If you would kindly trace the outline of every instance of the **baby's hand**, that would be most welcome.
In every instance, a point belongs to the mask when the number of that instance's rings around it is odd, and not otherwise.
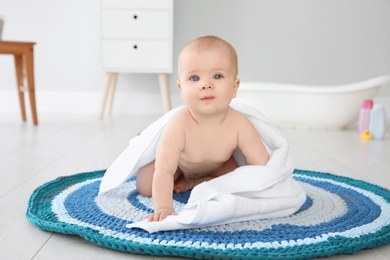
[[[173,209],[167,208],[162,208],[154,211],[155,212],[151,214],[146,216],[145,219],[147,219],[152,222],[155,221],[161,221],[163,220],[170,215],[177,215],[175,211]]]

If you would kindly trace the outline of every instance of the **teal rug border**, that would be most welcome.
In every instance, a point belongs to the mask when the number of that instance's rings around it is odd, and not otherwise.
[[[144,255],[165,256],[175,256],[196,259],[307,259],[318,257],[324,257],[339,254],[353,254],[363,249],[376,248],[390,243],[390,225],[385,226],[380,230],[373,234],[367,234],[357,238],[333,237],[326,241],[320,243],[308,245],[291,246],[283,249],[244,249],[239,251],[230,249],[209,249],[189,248],[176,246],[154,245],[150,246],[137,242],[132,242],[102,235],[96,230],[86,227],[60,222],[50,210],[50,203],[41,198],[53,197],[64,189],[76,183],[91,179],[99,178],[104,175],[105,170],[97,170],[99,171],[81,173],[69,176],[61,177],[46,183],[36,189],[30,197],[26,214],[28,220],[42,230],[52,232],[67,234],[78,235],[90,242],[103,247],[125,252]],[[389,203],[390,199],[390,191],[383,187],[360,180],[328,173],[296,169],[294,173],[307,176],[324,178],[346,183],[350,185],[368,190],[382,197]],[[43,210],[39,210],[36,205],[41,204],[44,200],[46,205]],[[363,246],[360,242],[363,238],[366,242]],[[340,245],[348,244],[348,250]],[[291,256],[294,251],[293,258]]]

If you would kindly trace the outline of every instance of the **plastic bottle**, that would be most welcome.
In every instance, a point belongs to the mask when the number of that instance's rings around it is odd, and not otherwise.
[[[359,115],[359,134],[362,134],[364,131],[369,129],[370,113],[373,106],[373,101],[371,100],[365,100],[362,105]]]
[[[374,105],[370,113],[369,132],[374,139],[384,139],[386,132],[386,114],[384,109],[383,106],[379,105]]]

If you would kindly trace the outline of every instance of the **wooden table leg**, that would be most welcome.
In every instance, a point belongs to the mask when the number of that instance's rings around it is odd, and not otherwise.
[[[106,82],[104,91],[102,104],[100,114],[100,116],[101,120],[104,116],[105,109],[107,101],[110,95],[110,105],[109,103],[110,108],[110,112],[111,112],[112,102],[113,96],[112,98],[113,92],[112,88],[115,88],[116,82],[117,73],[107,73],[106,76]]]
[[[30,104],[32,112],[32,116],[33,122],[34,125],[38,125],[38,121],[35,96],[34,66],[33,48],[31,47],[25,54],[25,62],[27,77],[28,89]]]
[[[161,93],[162,98],[164,106],[165,112],[168,112],[171,108],[171,101],[169,83],[169,79],[168,74],[159,74],[160,93]]]
[[[106,76],[106,81],[104,89],[103,98],[100,113],[100,118],[102,119],[104,117],[104,113],[106,104],[109,91],[109,89],[111,78],[110,73],[107,73]]]
[[[112,76],[112,80],[110,90],[109,96],[110,94],[109,105],[109,113],[111,116],[112,110],[112,109],[114,97],[117,81],[117,75],[119,74],[115,73],[111,73],[113,74]]]
[[[25,121],[26,121],[26,116],[25,101],[24,97],[23,78],[24,78],[23,73],[23,60],[21,55],[14,55],[15,67],[16,75],[17,89],[19,100],[21,112],[22,120]]]

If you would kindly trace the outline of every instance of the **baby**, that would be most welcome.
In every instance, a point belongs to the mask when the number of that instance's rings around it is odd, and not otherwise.
[[[238,61],[236,52],[232,46],[223,39],[213,36],[205,36],[193,40],[186,44],[181,51],[178,61],[178,70],[179,78],[177,84],[186,105],[172,116],[163,129],[156,156],[156,160],[141,168],[137,176],[136,185],[138,192],[143,195],[153,198],[154,212],[146,217],[150,221],[160,221],[171,215],[176,214],[173,208],[173,192],[180,193],[191,189],[199,184],[230,172],[239,167],[233,156],[234,149],[239,148],[249,165],[265,165],[269,159],[269,155],[258,133],[247,117],[229,106],[232,99],[236,97],[240,81],[238,77]]]

